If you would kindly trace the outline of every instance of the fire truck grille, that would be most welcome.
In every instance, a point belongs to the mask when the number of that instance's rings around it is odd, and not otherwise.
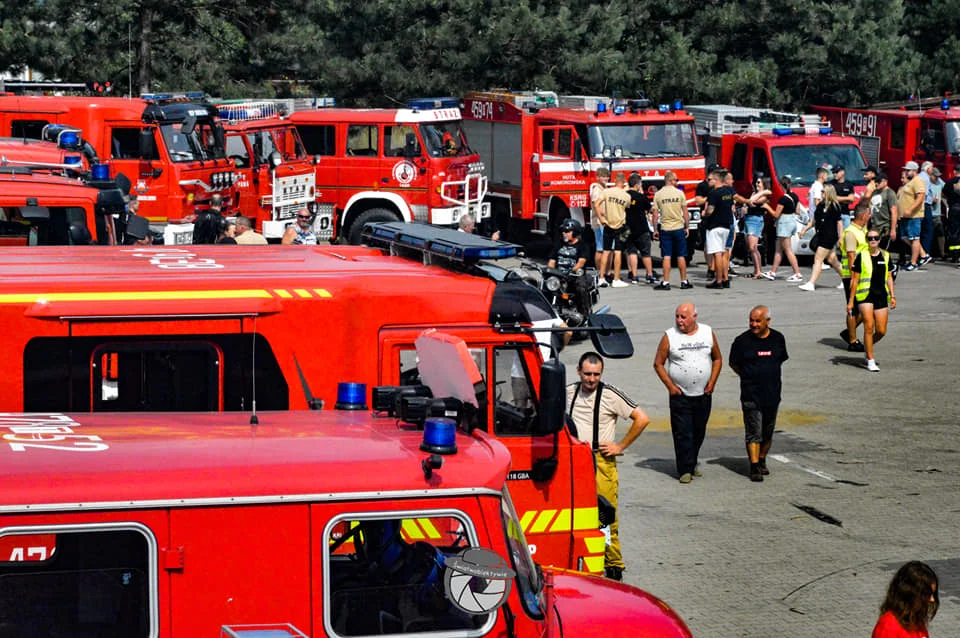
[[[424,223],[428,222],[429,216],[429,210],[427,206],[423,205],[411,205],[411,210],[413,215],[414,221]]]
[[[302,204],[293,203],[295,204],[287,204],[276,207],[277,217],[278,220],[284,220],[293,219],[300,208],[304,208]]]

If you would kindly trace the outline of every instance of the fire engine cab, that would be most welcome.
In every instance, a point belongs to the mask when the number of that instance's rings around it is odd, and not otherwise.
[[[331,103],[330,98],[319,98],[317,103],[323,107],[291,113],[290,119],[296,126],[307,152],[319,158],[316,167],[318,219],[334,219],[333,228],[322,231],[320,236],[353,244],[359,244],[364,225],[369,222],[388,221],[418,222],[453,227],[465,213],[473,214],[478,222],[489,217],[489,205],[484,203],[487,182],[479,156],[468,144],[456,98],[432,98],[411,100],[403,109],[347,109],[322,106]]]
[[[478,151],[488,171],[494,219],[498,226],[506,229],[511,241],[524,241],[531,232],[556,234],[561,221],[571,216],[589,225],[590,216],[589,186],[595,179],[596,168],[606,166],[613,172],[640,172],[645,188],[663,186],[663,174],[669,170],[677,174],[692,203],[694,186],[703,178],[705,160],[697,148],[693,117],[684,112],[680,103],[654,106],[646,99],[613,101],[604,97],[565,95],[541,91],[510,92],[508,91],[467,92],[464,99],[464,127],[472,144]]]
[[[829,120],[834,128],[856,139],[860,144],[869,162],[887,172],[890,186],[896,189],[901,183],[901,168],[909,161],[931,161],[947,176],[953,175],[960,160],[960,109],[955,98],[945,97],[881,104],[869,108],[815,107],[816,112]]]
[[[315,160],[307,155],[296,128],[286,117],[282,117],[280,108],[276,103],[264,100],[223,102],[217,104],[226,135],[226,155],[235,163],[239,200],[236,210],[256,220],[256,225],[267,239],[279,241],[288,225],[292,223],[298,210],[305,208],[314,211],[316,207],[316,189]],[[332,214],[315,216],[314,227],[319,237],[330,237],[333,225]]]
[[[41,139],[0,137],[0,167],[21,166],[35,167],[44,166],[50,173],[71,177],[79,177],[90,170],[91,165],[98,162],[97,154],[89,143],[83,139],[81,130],[59,125],[48,125],[41,131]]]
[[[787,175],[791,180],[791,189],[805,207],[810,186],[814,182],[817,168],[841,165],[845,167],[845,179],[852,184],[857,195],[862,195],[865,189],[863,170],[866,164],[857,141],[852,137],[834,134],[833,129],[817,116],[775,112],[729,105],[688,106],[688,110],[696,119],[697,133],[701,136],[708,163],[716,163],[732,171],[736,192],[748,198],[753,191],[754,176],[760,175],[771,178],[774,203],[784,194],[779,178]],[[812,229],[801,238],[796,236],[793,247],[796,254],[809,255],[813,253],[809,245],[816,232]]]
[[[530,554],[509,481],[512,460],[506,447],[485,432],[457,430],[452,419],[431,419],[422,431],[361,411],[261,413],[255,426],[239,413],[0,414],[0,466],[0,635],[11,638],[50,636],[112,636],[127,638],[286,638],[409,635],[443,638],[558,638],[562,636],[688,638],[693,634],[666,603],[637,588],[589,575],[538,566]]]
[[[0,136],[41,139],[45,126],[56,123],[80,129],[98,156],[110,165],[111,177],[122,173],[129,179],[140,200],[142,214],[152,222],[183,219],[193,214],[198,206],[202,208],[214,193],[221,193],[228,206],[235,202],[234,166],[225,156],[223,130],[215,107],[201,99],[201,94],[167,95],[155,94],[139,98],[97,97],[0,96]]]
[[[464,341],[478,365],[488,400],[477,416],[479,426],[505,443],[512,455],[511,488],[520,506],[523,525],[539,562],[601,573],[605,538],[597,530],[597,505],[592,452],[561,423],[549,422],[541,407],[542,367],[550,352],[542,336],[556,321],[556,313],[539,291],[486,259],[515,256],[517,247],[448,229],[397,222],[373,226],[366,241],[385,248],[264,246],[256,251],[239,251],[230,246],[92,248],[82,251],[45,248],[0,250],[0,317],[8,335],[0,345],[0,371],[5,379],[0,411],[185,411],[299,410],[335,406],[339,381],[347,379],[372,386],[415,386],[419,373],[415,341],[426,328],[437,326]],[[604,356],[631,356],[632,346],[620,320],[607,315],[591,318],[593,345]]]

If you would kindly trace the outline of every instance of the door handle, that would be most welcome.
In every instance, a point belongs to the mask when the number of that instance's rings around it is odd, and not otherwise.
[[[383,177],[382,179],[381,177],[381,182],[384,183],[389,183],[389,178],[385,177]]]
[[[551,182],[549,181],[545,181],[544,183],[543,181],[543,186],[550,186],[551,184]]]

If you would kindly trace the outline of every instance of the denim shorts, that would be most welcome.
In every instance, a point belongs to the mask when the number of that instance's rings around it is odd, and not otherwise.
[[[792,214],[782,214],[778,220],[777,223],[776,233],[778,238],[788,238],[793,236],[797,231],[797,223],[796,216]]]
[[[852,215],[843,213],[841,213],[842,228],[845,230],[850,226],[852,219]]]
[[[661,254],[664,258],[669,257],[686,258],[687,252],[686,237],[684,229],[678,229],[674,230],[665,230],[660,232]]]
[[[601,226],[594,229],[595,239],[595,244],[597,252],[602,251],[603,247],[603,227]]]
[[[735,219],[730,228],[730,233],[727,239],[726,248],[728,250],[732,248],[737,231],[737,223]]]
[[[915,218],[903,219],[901,222],[901,231],[903,238],[909,241],[916,240],[920,238],[922,222],[922,218],[919,217]]]
[[[764,226],[764,220],[763,216],[757,215],[749,215],[744,218],[745,233],[749,236],[761,237]]]

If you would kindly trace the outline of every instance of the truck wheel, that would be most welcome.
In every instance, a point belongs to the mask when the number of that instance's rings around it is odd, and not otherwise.
[[[365,224],[373,222],[384,222],[399,221],[397,215],[386,209],[382,208],[372,208],[359,214],[350,226],[347,239],[350,245],[360,245],[363,228]]]

